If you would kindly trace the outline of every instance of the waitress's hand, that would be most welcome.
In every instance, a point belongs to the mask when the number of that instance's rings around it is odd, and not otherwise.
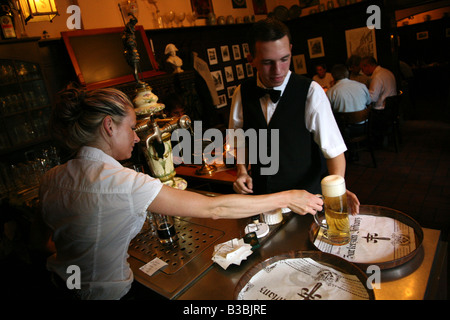
[[[296,213],[301,215],[310,214],[315,214],[323,209],[323,202],[322,198],[321,198],[316,195],[312,194],[305,190],[291,190],[286,192],[292,193],[290,196],[290,201],[293,201],[288,204],[288,208],[292,211]]]

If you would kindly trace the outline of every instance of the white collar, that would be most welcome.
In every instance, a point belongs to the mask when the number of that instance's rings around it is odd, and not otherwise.
[[[116,160],[102,150],[94,147],[87,146],[83,146],[78,152],[77,154],[77,158],[81,158],[99,161],[110,164],[114,166],[122,167],[122,165]]]
[[[291,75],[291,71],[289,69],[288,72],[283,82],[280,86],[274,87],[273,88],[273,89],[282,91],[281,92],[281,96],[282,95],[286,87]],[[259,87],[266,88],[262,83],[259,78],[259,74],[257,74],[257,86]]]

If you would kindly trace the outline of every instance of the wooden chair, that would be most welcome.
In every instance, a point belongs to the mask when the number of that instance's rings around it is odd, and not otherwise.
[[[381,135],[383,137],[388,137],[393,143],[396,154],[399,150],[399,146],[402,142],[400,127],[400,105],[403,93],[401,90],[397,95],[388,97],[385,100],[385,108],[381,110],[377,110],[373,109],[371,117],[372,117],[374,133]]]
[[[370,109],[366,108],[362,110],[354,112],[342,112],[334,113],[335,118],[348,149],[346,153],[348,159],[349,153],[359,155],[359,151],[368,150],[371,155],[374,168],[378,167],[377,166],[376,160],[371,143],[370,134],[370,123],[369,121]]]

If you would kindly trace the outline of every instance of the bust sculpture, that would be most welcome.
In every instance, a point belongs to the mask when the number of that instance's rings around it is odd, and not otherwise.
[[[183,63],[182,59],[175,54],[178,50],[174,44],[168,44],[165,49],[165,54],[169,57],[167,57],[166,61],[169,65],[173,67],[173,73],[179,73],[183,72],[182,68],[180,67],[184,64]]]

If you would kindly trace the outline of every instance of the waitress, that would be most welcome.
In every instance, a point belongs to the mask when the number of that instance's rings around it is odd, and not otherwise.
[[[215,197],[209,197],[188,191],[178,190],[164,185],[157,179],[122,166],[119,161],[130,158],[134,145],[140,140],[135,132],[136,118],[132,103],[124,93],[115,89],[100,89],[88,92],[71,88],[61,93],[52,114],[51,129],[55,137],[76,154],[75,158],[47,172],[42,181],[40,189],[40,200],[43,218],[53,234],[56,251],[47,261],[47,267],[63,281],[68,280],[67,268],[72,265],[79,266],[81,275],[81,289],[75,289],[76,297],[82,299],[120,299],[128,292],[133,281],[133,274],[127,262],[129,243],[142,228],[148,210],[152,212],[171,215],[218,219],[237,219],[252,216],[258,213],[285,207],[301,215],[312,214],[322,209],[323,202],[320,198],[304,190],[291,190],[268,195],[252,196],[234,194]]]

